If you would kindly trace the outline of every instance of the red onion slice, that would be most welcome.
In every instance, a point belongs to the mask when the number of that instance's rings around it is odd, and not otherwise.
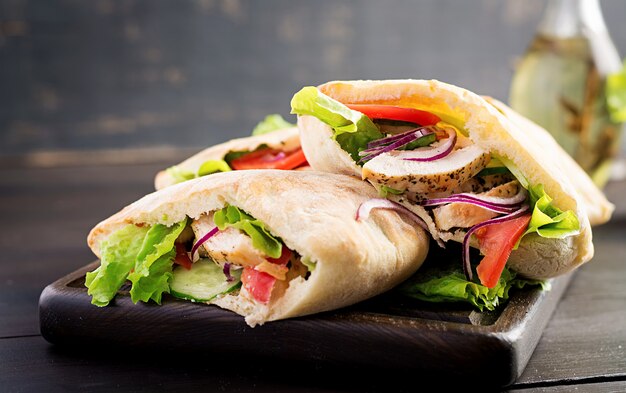
[[[407,216],[411,219],[423,229],[430,233],[428,226],[421,218],[410,210],[400,204],[384,198],[372,198],[362,203],[358,208],[356,212],[355,219],[358,221],[366,219],[369,217],[371,211],[378,208],[394,210],[399,213]],[[445,248],[444,243],[438,239],[437,242],[441,248]]]
[[[426,207],[442,205],[452,203],[462,203],[471,204],[494,212],[503,214],[510,213],[514,211],[519,208],[520,204],[511,205],[507,206],[502,206],[477,199],[461,196],[458,194],[449,197],[425,200],[421,202],[421,205]]]
[[[226,277],[228,282],[232,282],[235,278],[232,276],[230,272],[231,268],[231,264],[227,262],[223,264],[223,272]]]
[[[526,200],[527,196],[526,190],[522,187],[518,185],[518,192],[513,197],[507,198],[491,196],[473,194],[469,193],[462,193],[451,195],[450,198],[454,198],[458,197],[460,198],[478,200],[476,201],[484,202],[500,207],[509,207],[513,206],[518,205]]]
[[[412,134],[400,139],[393,143],[379,148],[370,149],[359,152],[359,155],[363,155],[359,162],[365,162],[370,160],[384,153],[397,149],[410,143],[420,138],[422,136],[418,136],[418,132],[417,131]]]
[[[485,221],[475,225],[469,229],[464,237],[463,244],[463,251],[462,258],[463,270],[467,280],[472,282],[473,276],[470,261],[470,239],[472,234],[477,230],[485,226],[503,222],[520,217],[530,209],[529,205],[523,205],[521,208],[510,214]]]
[[[435,147],[429,147],[419,148],[411,152],[412,157],[403,159],[409,161],[423,162],[427,162],[436,160],[445,157],[451,153],[456,143],[457,137],[456,131],[452,128],[444,128],[448,136],[447,140],[439,146]]]
[[[465,193],[454,194],[443,198],[439,198],[427,199],[421,202],[421,206],[436,206],[451,203],[466,203],[475,205],[497,213],[510,213],[516,210],[520,207],[521,203],[525,201],[527,197],[527,192],[523,187],[519,186],[517,194],[509,198],[505,198]]]
[[[381,154],[400,148],[416,140],[433,133],[430,129],[423,127],[421,128],[417,128],[404,133],[381,139],[375,142],[388,141],[379,144],[378,146],[372,147],[358,153],[361,156],[365,156],[360,159],[360,162],[365,162],[370,160]]]
[[[204,235],[197,241],[194,244],[191,251],[192,259],[194,262],[197,258],[196,257],[196,253],[199,247],[210,238],[219,232],[219,230],[217,226],[210,231]]]
[[[409,132],[404,134],[399,134],[403,137],[399,138],[396,138],[392,141],[378,146],[372,147],[367,146],[369,148],[358,153],[362,156],[367,155],[372,153],[383,152],[393,150],[403,146],[409,143],[426,135],[430,135],[432,132],[423,133],[421,129],[414,129]]]
[[[393,142],[406,136],[414,133],[421,130],[422,136],[428,135],[434,132],[438,128],[434,126],[426,126],[424,127],[418,127],[404,132],[399,134],[392,135],[379,139],[369,142],[367,146],[368,150],[377,147],[383,146]]]

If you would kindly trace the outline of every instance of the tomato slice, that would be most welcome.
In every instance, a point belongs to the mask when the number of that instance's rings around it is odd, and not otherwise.
[[[176,253],[175,260],[174,258],[174,263],[180,265],[189,271],[192,267],[192,262],[187,252],[184,244],[182,243],[175,243]]]
[[[257,301],[265,304],[269,302],[271,294],[276,278],[275,278],[267,273],[255,270],[252,266],[246,266],[243,270],[241,277],[242,284],[253,297]]]
[[[429,112],[412,108],[401,107],[389,105],[367,104],[347,104],[349,108],[360,112],[372,119],[383,119],[403,121],[414,123],[424,126],[437,124],[441,119],[434,114]]]
[[[517,241],[527,229],[531,216],[532,215],[528,214],[514,219],[499,223],[491,224],[477,230],[475,234],[478,239],[481,252],[484,256],[477,268],[477,271],[481,284],[491,288],[497,285],[505,265]]]
[[[279,258],[266,258],[269,262],[280,265],[285,266],[289,261],[291,257],[292,253],[292,251],[283,244],[282,246],[281,255]]]
[[[287,170],[294,169],[303,165],[308,165],[306,158],[301,148],[296,149],[288,152],[284,152],[276,149],[266,148],[254,151],[237,158],[231,161],[230,165],[234,170],[257,169],[280,169]]]
[[[253,266],[246,266],[242,273],[241,280],[243,285],[249,293],[251,293],[254,299],[259,302],[265,304],[269,301],[273,287],[277,279],[268,273],[256,270]],[[291,250],[283,244],[280,258],[266,258],[268,262],[282,266],[286,266],[290,259],[292,254]]]

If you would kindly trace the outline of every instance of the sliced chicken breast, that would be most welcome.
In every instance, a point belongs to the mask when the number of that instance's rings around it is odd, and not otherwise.
[[[462,203],[452,203],[433,208],[433,214],[435,223],[438,229],[442,231],[447,231],[453,228],[468,228],[487,220],[495,217],[499,214],[486,209],[472,204]],[[519,183],[516,181],[512,181],[496,187],[486,192],[477,194],[480,196],[488,196],[506,198],[515,196],[519,190]]]
[[[479,147],[475,145],[470,145],[451,152],[448,156],[437,160],[426,162],[409,161],[404,159],[415,155],[410,151],[394,151],[382,154],[367,162],[363,167],[362,176],[375,185],[390,187],[399,190],[426,194],[446,191],[458,187],[473,177],[486,166],[490,159],[490,155]]]
[[[246,234],[235,228],[227,228],[220,231],[209,239],[201,246],[209,257],[221,264],[227,262],[244,266],[255,266],[267,261],[266,257],[257,249],[252,244],[252,239]],[[198,240],[216,226],[213,220],[213,213],[209,213],[193,221],[191,226]]]

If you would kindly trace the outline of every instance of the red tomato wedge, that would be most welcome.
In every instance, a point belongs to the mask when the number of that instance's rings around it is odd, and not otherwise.
[[[492,224],[476,230],[475,235],[478,239],[481,252],[484,256],[477,268],[477,272],[482,285],[492,288],[497,285],[500,277],[513,248],[517,241],[527,229],[531,216],[532,215],[528,214],[508,221]]]
[[[287,152],[269,148],[265,148],[246,154],[231,161],[230,165],[234,170],[257,169],[280,169],[287,170],[294,169],[300,166],[308,164],[302,149],[300,148]]]
[[[175,260],[174,258],[174,263],[180,265],[189,271],[192,267],[192,262],[187,252],[184,244],[180,243],[175,243],[176,253]]]
[[[275,278],[267,273],[255,270],[253,267],[247,266],[242,271],[241,280],[244,287],[253,297],[257,301],[265,304],[269,302],[271,294],[276,278]]]
[[[365,104],[347,104],[349,108],[360,112],[372,119],[383,119],[403,121],[414,123],[424,126],[437,124],[441,119],[433,113],[412,108],[401,107],[389,105]]]
[[[284,245],[283,244],[281,252],[281,256],[278,258],[266,258],[269,262],[283,266],[287,265],[290,259],[292,254],[291,250]]]
[[[248,292],[252,294],[253,298],[257,301],[265,304],[269,301],[274,284],[277,279],[268,273],[255,270],[255,268],[251,266],[246,266],[243,271],[241,278],[242,283]],[[288,263],[292,255],[292,251],[283,244],[280,258],[266,258],[268,262],[282,266],[286,266]]]

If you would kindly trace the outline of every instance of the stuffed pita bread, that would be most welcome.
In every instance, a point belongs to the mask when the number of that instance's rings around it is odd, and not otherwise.
[[[451,241],[463,243],[463,266],[467,279],[471,281],[474,275],[469,256],[474,248],[483,254],[476,270],[482,284],[492,287],[496,284],[505,265],[526,277],[545,280],[568,272],[593,258],[591,224],[602,224],[610,218],[613,206],[583,171],[557,144],[547,131],[516,113],[501,102],[481,96],[462,88],[434,80],[388,80],[383,81],[338,81],[301,89],[292,99],[292,112],[298,115],[301,143],[307,159],[313,169],[350,175],[367,180],[386,198],[405,207],[423,220],[433,238],[442,246]]]
[[[158,173],[155,178],[154,183],[157,190],[188,180],[220,172],[241,169],[273,169],[298,169],[309,168],[300,146],[298,130],[295,126],[280,129],[267,133],[234,139],[207,148],[190,157],[182,162]]]
[[[94,305],[105,306],[113,300],[120,286],[128,279],[132,284],[130,294],[134,302],[153,300],[160,304],[163,292],[182,298],[216,305],[242,315],[251,327],[270,321],[317,313],[350,305],[389,290],[412,275],[424,261],[430,241],[428,234],[409,217],[388,209],[372,211],[368,216],[355,219],[357,211],[364,202],[376,196],[375,190],[365,182],[348,176],[311,171],[241,170],[215,174],[174,185],[145,196],[94,227],[88,237],[88,244],[101,261],[100,267],[87,275],[86,283]]]

